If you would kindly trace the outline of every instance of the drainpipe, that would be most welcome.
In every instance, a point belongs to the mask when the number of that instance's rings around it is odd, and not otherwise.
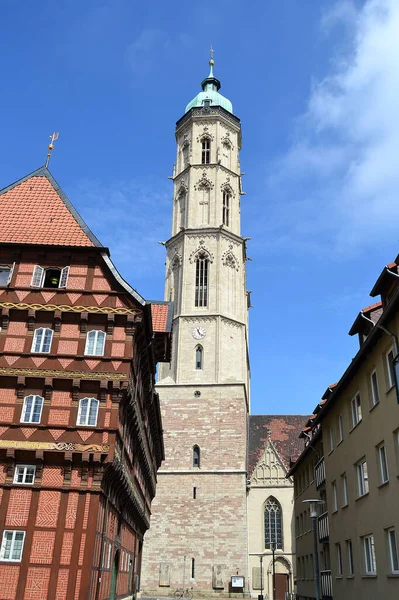
[[[107,495],[106,502],[104,513],[102,530],[101,541],[101,548],[99,562],[99,576],[97,582],[97,587],[96,591],[95,600],[99,600],[99,595],[101,583],[102,575],[101,577],[103,566],[102,568],[104,558],[105,548],[104,540],[105,540],[106,529],[106,525],[108,509],[108,497]]]

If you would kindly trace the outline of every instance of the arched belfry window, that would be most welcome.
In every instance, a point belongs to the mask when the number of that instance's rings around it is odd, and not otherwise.
[[[204,252],[198,255],[196,262],[196,273],[195,296],[195,307],[208,307],[208,281],[209,261],[207,256]]]
[[[222,220],[223,224],[229,227],[230,223],[230,205],[231,197],[228,191],[224,189],[223,194],[223,218]]]
[[[204,137],[202,141],[202,151],[201,160],[202,164],[209,164],[210,162],[210,140],[208,137]]]
[[[283,549],[282,536],[282,513],[281,506],[275,498],[269,496],[264,506],[264,515],[265,537],[265,549],[271,549],[271,545],[274,544],[276,549]]]
[[[196,370],[202,370],[203,366],[203,347],[200,345],[199,344],[196,348],[195,355],[195,366]]]
[[[193,448],[193,467],[195,467],[199,468],[200,466],[200,449],[198,445],[195,445]]]

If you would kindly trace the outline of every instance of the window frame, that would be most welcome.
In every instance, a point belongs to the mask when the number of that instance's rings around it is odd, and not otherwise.
[[[10,285],[10,284],[15,266],[15,261],[11,266],[7,265],[4,264],[0,265],[0,272],[7,272],[8,269],[8,274],[7,279],[4,285],[0,284],[0,288],[4,288]]]
[[[389,473],[387,456],[385,443],[381,442],[377,447],[378,461],[378,469],[380,481],[380,486],[389,482]],[[384,470],[386,477],[384,480]]]
[[[399,557],[398,546],[396,536],[396,532],[394,527],[390,527],[392,528],[387,529],[387,533],[389,553],[390,562],[391,570],[391,574],[395,574],[395,575],[399,574]],[[392,536],[389,534],[393,534],[394,548],[394,553],[393,551]],[[396,564],[394,564],[395,562],[396,560]]]
[[[201,344],[197,344],[195,348],[195,371],[199,371],[203,370],[203,360],[204,352],[203,347]]]
[[[375,554],[375,547],[374,538],[373,534],[369,534],[363,537],[363,544],[365,564],[365,571],[366,575],[373,576],[377,575],[377,570]]]
[[[338,445],[342,442],[344,438],[343,435],[343,417],[341,413],[339,416],[338,414],[338,432],[339,438],[337,444]]]
[[[54,330],[48,327],[40,327],[35,329],[32,341],[31,349],[31,353],[40,354],[48,354],[51,352],[51,348],[54,332]],[[49,350],[43,350],[44,345],[46,337],[46,331],[51,331],[51,335],[49,345]],[[37,343],[37,339],[39,336],[39,332],[41,332],[41,338],[39,342],[39,350],[35,349]]]
[[[343,567],[342,554],[341,543],[339,542],[335,544],[336,548],[337,571],[337,577],[342,577],[343,575]]]
[[[341,476],[342,485],[343,495],[343,501],[342,508],[346,507],[349,503],[348,498],[348,490],[347,477],[346,473],[343,473]]]
[[[365,457],[356,463],[357,479],[357,484],[358,498],[362,497],[369,493],[369,482],[367,461]],[[366,465],[366,476],[365,474],[364,465]]]
[[[271,543],[275,543],[275,550],[284,550],[283,521],[282,507],[278,500],[273,496],[269,496],[266,500],[263,506],[264,534],[264,549],[270,550]],[[269,510],[268,503],[273,504],[277,509]],[[270,517],[271,513],[275,514],[274,525]],[[267,544],[267,539],[270,538],[268,546]],[[269,524],[267,521],[267,516],[268,514]],[[267,529],[269,530],[267,534]]]
[[[79,400],[78,412],[77,414],[76,425],[80,427],[95,427],[97,426],[99,410],[100,403],[98,399],[93,397],[84,397]],[[92,403],[95,402],[97,407],[96,414],[95,423],[93,424],[88,422],[82,423],[82,406],[84,399],[89,401],[87,409],[87,413],[86,421],[89,421]]]
[[[196,443],[193,447],[192,460],[192,464],[193,468],[200,468],[200,454],[201,456],[200,448]]]
[[[390,390],[395,384],[395,368],[393,363],[393,359],[395,358],[394,352],[394,348],[392,345],[390,348],[385,354],[386,363],[388,379],[388,390]],[[392,352],[392,360],[389,359],[389,356]]]
[[[26,535],[26,531],[20,530],[14,530],[4,529],[3,534],[2,541],[0,549],[0,561],[17,563],[15,562],[21,562],[23,553],[25,539]],[[14,549],[15,543],[15,539],[18,534],[23,534],[19,558],[5,558],[4,554],[6,547],[6,533],[13,533],[12,537],[10,549],[9,556],[12,556]]]
[[[226,227],[230,227],[230,213],[231,199],[231,195],[227,190],[223,190],[222,201],[223,205],[222,210],[222,222]]]
[[[338,482],[334,481],[331,483],[332,495],[332,512],[337,512],[338,510],[338,498],[337,483]]]
[[[353,548],[352,541],[353,540],[350,539],[346,540],[346,545],[348,564],[348,576],[353,578],[354,574],[354,567]]]
[[[34,485],[36,473],[36,465],[28,464],[16,464],[14,470],[13,483],[19,485]],[[27,469],[33,469],[33,477],[32,481],[27,482],[26,480],[27,474]],[[23,471],[23,476],[22,481],[18,481],[17,479],[18,475],[18,472],[21,468]]]
[[[333,452],[334,448],[334,433],[333,428],[331,425],[329,428],[329,453]]]
[[[360,394],[361,393],[357,392],[351,401],[351,409],[352,425],[352,429],[354,429],[362,420],[361,399]]]
[[[59,284],[57,287],[53,286],[44,288],[47,289],[65,289],[68,281],[70,266],[61,267],[57,266],[49,267],[43,267],[39,265],[35,265],[33,270],[31,282],[29,287],[39,288],[43,288],[47,270],[59,270],[60,272]]]
[[[210,263],[208,255],[204,253],[200,253],[197,257],[195,263],[196,267],[195,278],[195,307],[202,308],[207,308],[209,303],[209,263]]]
[[[207,136],[202,138],[201,143],[201,164],[210,164],[211,142],[211,138]]]
[[[43,397],[37,394],[29,394],[28,396],[24,397],[20,419],[20,423],[25,423],[38,424],[41,422],[41,418],[43,409],[44,399]],[[29,398],[33,398],[32,405],[31,414],[31,418],[34,414],[37,400],[40,399],[41,403],[39,417],[37,421],[30,420],[26,420],[27,404]]]
[[[370,375],[371,397],[371,409],[375,407],[380,401],[378,378],[377,373],[375,368],[372,373]]]
[[[95,329],[87,331],[85,344],[84,355],[89,356],[104,356],[105,347],[106,339],[106,331]],[[103,338],[102,343],[102,353],[90,353],[88,352],[91,339],[92,336],[89,335],[93,333],[95,334],[94,338],[93,347],[94,352],[97,347],[98,342],[99,334],[102,334]]]

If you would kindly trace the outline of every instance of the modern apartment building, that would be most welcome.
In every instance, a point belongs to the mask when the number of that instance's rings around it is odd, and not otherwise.
[[[329,386],[301,435],[306,441],[304,450],[288,474],[294,476],[295,496],[295,526],[297,561],[297,591],[299,600],[315,598],[315,567],[313,538],[308,506],[303,501],[312,498],[319,498],[325,502],[319,508],[317,527],[322,598],[374,600],[380,598],[395,600],[399,593],[399,413],[397,375],[399,320],[399,274],[397,260],[385,267],[371,292],[372,297],[381,294],[381,301],[361,310],[348,333],[359,336],[360,348],[338,383]]]

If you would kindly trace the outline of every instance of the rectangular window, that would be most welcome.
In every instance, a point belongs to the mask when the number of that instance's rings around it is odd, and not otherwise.
[[[387,353],[386,356],[387,371],[388,377],[388,387],[391,388],[395,383],[395,371],[393,362],[394,358],[394,351],[392,347]]]
[[[338,418],[338,434],[339,438],[338,443],[342,441],[343,441],[343,419],[342,415],[339,415]]]
[[[206,256],[201,254],[196,261],[196,276],[195,299],[195,307],[208,307],[208,266],[209,262]]]
[[[49,328],[39,328],[35,330],[32,342],[31,352],[38,353],[49,353],[50,351],[53,335],[53,330]]]
[[[348,495],[347,478],[346,474],[342,474],[344,475],[341,475],[342,489],[342,506],[344,507],[348,505]]]
[[[30,485],[34,483],[35,477],[36,465],[16,465],[14,473],[14,477],[13,482],[20,484]]]
[[[336,546],[337,566],[337,576],[343,577],[342,576],[343,572],[342,561],[341,544],[337,542]]]
[[[381,484],[389,481],[388,464],[387,462],[386,449],[384,444],[381,444],[377,449],[378,454],[379,474]]]
[[[332,452],[334,448],[334,441],[333,428],[331,427],[329,427],[329,451]]]
[[[368,493],[369,489],[368,475],[367,462],[364,458],[356,466],[357,470],[358,490],[358,498]]]
[[[22,557],[23,548],[25,536],[25,531],[5,530],[3,533],[2,543],[0,553],[0,560],[12,562],[20,562]]]
[[[205,138],[202,142],[202,164],[209,164],[210,162],[210,140],[209,138]]]
[[[375,547],[374,549],[374,539],[373,535],[368,535],[363,538],[364,551],[365,559],[365,571],[367,575],[376,575]]]
[[[338,509],[337,489],[337,485],[336,482],[333,482],[332,485],[332,489],[333,503],[332,501],[333,507],[333,512],[337,511]]]
[[[371,407],[375,406],[379,401],[379,393],[377,375],[375,370],[371,375],[370,379],[371,391]]]
[[[99,400],[92,398],[84,398],[80,400],[79,405],[77,421],[77,425],[86,426],[96,426],[97,422],[98,411],[99,405]]]
[[[113,544],[109,543],[108,550],[107,565],[107,569],[110,569],[111,559],[112,545]]]
[[[195,560],[193,557],[191,560],[191,578],[194,579],[195,577]]]
[[[348,575],[353,576],[354,574],[354,567],[353,554],[352,541],[350,540],[346,540],[347,557],[348,561]]]
[[[399,564],[398,551],[397,547],[395,530],[396,529],[392,528],[387,531],[390,559],[391,572],[394,574],[399,574]]]
[[[5,266],[1,265],[0,268],[0,287],[5,287],[10,284],[15,264],[15,262],[12,267],[8,266]]]
[[[360,422],[362,418],[361,407],[360,398],[360,394],[356,394],[356,396],[352,399],[351,403],[352,425],[354,427]]]
[[[197,489],[194,485],[193,490],[193,499],[196,499],[197,493]]]
[[[43,397],[36,395],[30,395],[26,397],[25,396],[21,416],[21,423],[40,423],[43,404]]]

